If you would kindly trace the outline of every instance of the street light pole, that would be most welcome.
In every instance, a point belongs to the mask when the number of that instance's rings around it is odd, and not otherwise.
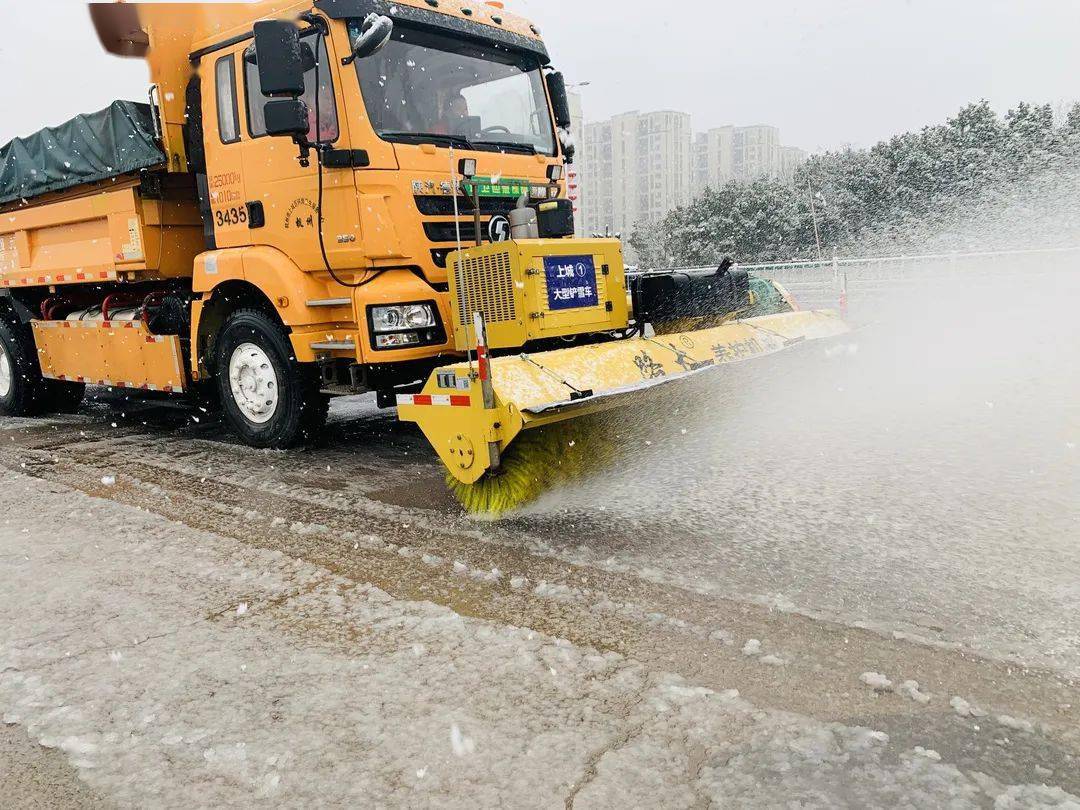
[[[814,193],[810,179],[808,179],[807,184],[810,197],[810,203],[814,228],[818,263],[823,261],[821,240],[818,220],[814,198]]]

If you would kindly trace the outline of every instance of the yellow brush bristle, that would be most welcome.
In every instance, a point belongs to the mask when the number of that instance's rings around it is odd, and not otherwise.
[[[473,485],[464,484],[448,474],[448,485],[467,512],[473,515],[493,518],[505,515],[535,500],[546,491],[582,475],[599,464],[607,457],[605,443],[596,439],[604,434],[596,428],[595,420],[584,418],[554,424],[541,429],[523,432],[507,449],[498,472],[489,474]]]

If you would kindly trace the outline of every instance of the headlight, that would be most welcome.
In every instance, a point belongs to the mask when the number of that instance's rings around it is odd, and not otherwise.
[[[375,333],[389,333],[434,328],[437,324],[433,307],[429,304],[413,304],[372,308],[371,313],[373,329]]]

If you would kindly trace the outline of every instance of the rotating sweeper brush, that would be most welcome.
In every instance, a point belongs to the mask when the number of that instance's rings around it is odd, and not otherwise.
[[[451,256],[451,291],[458,348],[470,352],[468,361],[436,370],[421,392],[398,397],[399,417],[418,425],[445,464],[451,487],[468,512],[498,516],[529,502],[551,487],[605,463],[613,450],[605,435],[617,413],[600,421],[581,417],[640,405],[657,390],[708,374],[722,374],[725,366],[771,355],[807,341],[834,337],[850,330],[832,311],[799,311],[780,286],[722,265],[719,269],[640,274],[625,278],[619,243],[614,240],[528,240],[475,247]]]

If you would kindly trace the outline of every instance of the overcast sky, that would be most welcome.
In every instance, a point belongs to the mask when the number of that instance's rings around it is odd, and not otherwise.
[[[850,144],[865,146],[893,134],[943,120],[965,103],[985,97],[1002,112],[1021,99],[1062,105],[1080,97],[1080,0],[703,0],[676,3],[627,0],[506,0],[507,9],[528,15],[541,26],[553,56],[572,82],[590,81],[582,90],[587,118],[595,120],[628,110],[677,109],[692,113],[696,129],[727,124],[771,123],[780,127],[784,143],[814,150]],[[6,33],[0,40],[0,143],[81,112],[99,109],[115,98],[145,99],[146,71],[141,62],[116,59],[100,51],[84,5],[70,0],[2,1]]]

